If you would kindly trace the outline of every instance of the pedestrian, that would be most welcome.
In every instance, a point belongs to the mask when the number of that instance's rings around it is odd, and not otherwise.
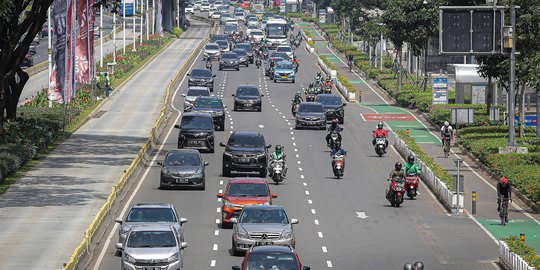
[[[106,72],[105,75],[105,93],[106,97],[109,97],[110,85],[110,78],[108,72]]]

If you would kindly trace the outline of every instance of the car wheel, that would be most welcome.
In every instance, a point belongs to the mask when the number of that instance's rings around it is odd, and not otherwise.
[[[257,111],[260,112],[262,111],[262,104],[261,107],[258,108]]]
[[[294,78],[292,81],[293,85],[295,82]]]
[[[205,182],[203,182],[203,184],[200,189],[201,190],[205,190]]]
[[[225,167],[225,164],[221,165],[223,166],[222,171],[222,176],[225,177],[229,177],[231,173],[231,171]]]
[[[272,80],[275,82],[273,83],[277,83],[277,80],[276,79]]]
[[[295,124],[295,129],[298,130],[300,129],[300,125],[298,125],[297,121]]]
[[[344,117],[340,117],[342,118],[339,118],[339,124],[344,124]]]
[[[240,69],[239,65],[237,68],[236,66],[236,71],[239,71]]]
[[[122,256],[122,251],[120,250],[116,250],[115,252],[115,256],[118,257]]]
[[[261,178],[265,178],[267,175],[267,170],[268,169],[264,168],[259,172],[259,174]]]
[[[235,256],[239,256],[242,254],[236,249],[236,245],[234,241],[232,241],[232,247],[233,255]]]
[[[225,126],[225,122],[222,122],[219,127],[218,131],[224,131],[225,129],[224,124]]]

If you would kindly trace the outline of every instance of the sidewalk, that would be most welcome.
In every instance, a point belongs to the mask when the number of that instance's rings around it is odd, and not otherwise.
[[[476,164],[457,148],[453,149],[450,158],[444,158],[437,130],[430,128],[430,125],[416,114],[408,110],[390,105],[388,99],[382,98],[386,96],[373,82],[367,82],[355,72],[350,72],[344,57],[337,54],[326,46],[328,44],[316,30],[308,26],[319,55],[326,55],[328,59],[337,69],[338,74],[344,75],[355,88],[363,93],[361,106],[367,107],[373,110],[375,114],[386,114],[387,119],[405,119],[400,121],[384,121],[391,130],[409,129],[411,134],[426,153],[433,157],[435,161],[452,174],[457,174],[453,159],[460,158],[465,161],[465,166],[462,166],[461,172],[464,176],[465,186],[465,208],[468,213],[472,213],[471,198],[472,191],[477,191],[477,212],[474,218],[486,230],[494,237],[498,239],[503,237],[525,233],[527,244],[535,248],[536,252],[540,252],[540,225],[537,214],[531,213],[524,209],[515,201],[509,208],[509,225],[501,226],[497,211],[495,182],[488,176],[482,173],[480,169],[473,164]],[[374,126],[376,122],[368,123]],[[516,201],[518,196],[513,196]]]
[[[135,76],[122,87],[117,89],[118,93],[105,103],[97,117],[90,120],[59,146],[0,197],[0,269],[61,269],[83,237],[84,232],[106,199],[111,189],[139,151],[142,144],[147,140],[151,129],[160,111],[168,83],[188,56],[202,40],[210,29],[207,24],[193,23],[189,30],[185,32],[182,38],[174,41]]]

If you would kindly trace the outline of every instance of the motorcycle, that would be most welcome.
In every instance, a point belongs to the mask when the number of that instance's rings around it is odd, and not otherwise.
[[[309,102],[314,102],[315,100],[315,95],[316,97],[315,93],[311,92],[307,92],[305,93],[306,97],[306,101]]]
[[[333,156],[333,170],[334,176],[338,179],[340,179],[344,174],[344,162],[345,158],[344,155],[338,154],[337,154]]]
[[[260,58],[258,56],[255,62],[256,62],[256,66],[258,70],[262,64],[262,62]]]
[[[280,182],[283,182],[284,178],[283,172],[285,165],[285,160],[283,159],[279,159],[281,160],[276,160],[272,161],[271,168],[272,166],[271,177],[272,179],[277,186]]]
[[[338,146],[342,147],[341,146],[341,140],[339,132],[335,131],[330,131],[330,146],[329,144],[330,149],[334,149]]]
[[[393,207],[399,207],[403,202],[404,193],[404,189],[405,189],[403,181],[392,181],[390,184],[390,190],[387,191],[386,196],[387,199]]]
[[[378,156],[381,157],[386,153],[386,138],[382,137],[377,137],[375,141],[375,151]]]
[[[264,59],[267,60],[269,56],[269,54],[268,50],[264,50],[263,53]]]
[[[210,70],[212,70],[212,62],[211,61],[207,61],[206,64],[206,68]]]
[[[324,93],[327,94],[331,94],[332,92],[332,87],[331,83],[329,83],[327,82],[324,87]]]
[[[295,117],[297,112],[298,112],[299,103],[295,103],[297,104],[292,104],[292,106],[291,111],[293,116]]]
[[[406,177],[406,182],[405,186],[407,195],[410,199],[415,199],[413,198],[417,196],[417,190],[419,182],[418,176],[415,174],[408,174]]]

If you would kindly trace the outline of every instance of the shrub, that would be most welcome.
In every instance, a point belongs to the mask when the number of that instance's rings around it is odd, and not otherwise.
[[[322,61],[329,69],[336,70],[336,68],[328,59],[325,55],[321,55],[319,56]]]
[[[416,154],[417,158],[421,160],[425,165],[429,167],[436,176],[443,182],[447,185],[447,188],[451,190],[452,186],[452,176],[442,167],[438,163],[433,160],[433,158],[423,151],[421,147],[415,142],[414,138],[410,137],[404,130],[398,130],[397,133],[400,138],[405,141],[410,150]]]
[[[347,79],[344,75],[338,75],[338,79],[339,81],[347,90],[349,92],[355,93],[356,91],[354,87],[352,85]]]
[[[487,125],[489,122],[489,116],[487,112],[487,105],[483,104],[437,104],[429,107],[428,115],[431,120],[437,125],[442,125],[443,122],[451,119],[451,108],[470,108],[474,109],[474,122],[472,125],[476,126],[481,125]],[[455,96],[455,91],[450,91],[449,99]],[[501,112],[504,110],[504,106],[496,106]]]
[[[540,256],[536,254],[535,250],[531,247],[527,245],[524,241],[522,241],[516,236],[512,236],[501,239],[501,240],[505,241],[511,251],[520,256],[532,267],[536,269],[540,269]]]

